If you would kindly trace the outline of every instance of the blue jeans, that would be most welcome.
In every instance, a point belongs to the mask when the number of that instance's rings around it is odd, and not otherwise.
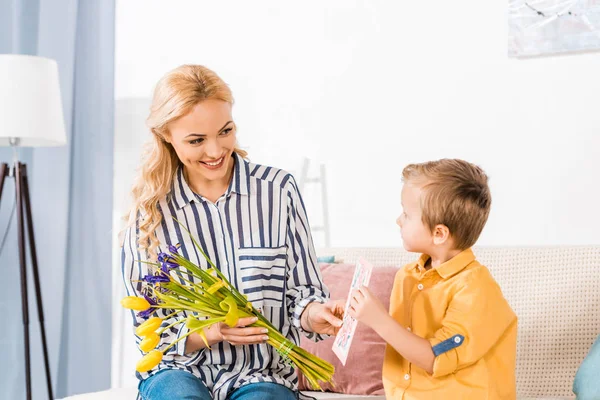
[[[139,385],[139,391],[143,400],[169,400],[178,399],[191,400],[213,400],[211,393],[200,379],[188,372],[180,370],[171,370],[167,369],[159,372],[143,381]],[[266,383],[255,383],[247,384],[236,390],[228,396],[228,400],[298,400],[297,393],[282,385],[264,382]]]

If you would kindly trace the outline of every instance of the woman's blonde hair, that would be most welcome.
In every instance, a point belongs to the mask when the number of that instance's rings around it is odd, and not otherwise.
[[[161,222],[162,216],[158,207],[159,201],[171,191],[175,173],[180,164],[180,160],[171,144],[164,140],[169,134],[168,127],[170,123],[189,113],[195,105],[204,100],[222,100],[233,105],[234,101],[230,88],[216,73],[201,65],[182,65],[163,76],[156,85],[149,114],[146,123],[152,134],[152,138],[146,143],[138,176],[132,188],[133,205],[125,217],[129,226],[133,226],[137,219],[139,232],[137,239],[140,251],[146,251],[152,260],[156,257],[156,250],[159,244],[155,231]],[[236,146],[234,151],[244,157],[248,154]]]

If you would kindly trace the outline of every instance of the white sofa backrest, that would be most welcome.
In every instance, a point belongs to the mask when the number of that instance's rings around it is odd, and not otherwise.
[[[501,287],[506,298],[519,318],[517,354],[517,385],[519,397],[573,397],[572,386],[574,375],[593,342],[600,333],[600,246],[513,247],[476,247],[474,251],[478,260],[487,266]],[[317,250],[319,256],[336,256],[336,262],[354,263],[358,257],[363,257],[377,266],[402,266],[417,259],[418,255],[396,248],[334,248]]]

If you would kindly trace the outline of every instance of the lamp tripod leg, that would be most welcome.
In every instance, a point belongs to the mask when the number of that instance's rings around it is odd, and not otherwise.
[[[15,161],[15,173],[16,201],[18,229],[19,262],[20,266],[21,290],[22,311],[23,317],[24,339],[25,363],[26,395],[27,400],[32,400],[31,379],[30,350],[29,319],[28,292],[26,264],[25,241],[23,205],[23,196],[22,175],[23,171],[21,163]]]
[[[33,222],[31,210],[30,197],[26,167],[25,165],[22,165],[23,172],[22,175],[22,190],[26,216],[30,251],[36,296],[38,315],[40,325],[44,362],[48,395],[49,400],[53,400],[53,395],[51,378],[47,345],[44,318],[42,297],[39,274],[38,267],[36,246],[34,237]]]
[[[1,202],[2,192],[3,188],[5,179],[9,174],[9,171],[8,164],[4,163],[3,162],[0,166],[0,200]]]

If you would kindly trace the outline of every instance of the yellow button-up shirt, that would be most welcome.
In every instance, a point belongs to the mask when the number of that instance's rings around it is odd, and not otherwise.
[[[417,335],[430,341],[435,357],[433,375],[407,361],[388,344],[386,351],[383,370],[383,380],[387,400],[461,399],[516,399],[515,368],[516,356],[517,318],[488,269],[476,261],[472,249],[467,249],[438,267],[426,270],[425,264],[430,256],[422,255],[416,263],[408,264],[396,274],[390,301],[390,314],[399,324]]]

